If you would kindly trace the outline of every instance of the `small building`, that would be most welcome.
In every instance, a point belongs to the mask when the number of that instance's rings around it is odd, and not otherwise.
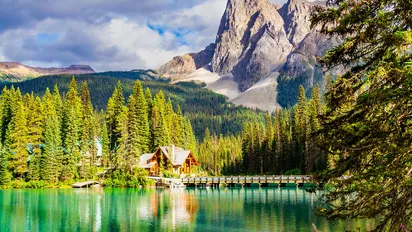
[[[139,167],[144,169],[148,171],[149,175],[154,176],[158,176],[160,172],[160,167],[161,163],[165,167],[173,167],[172,171],[176,174],[190,174],[194,173],[195,169],[199,164],[191,151],[182,149],[183,148],[172,146],[165,146],[159,147],[155,153],[143,154],[140,158]]]

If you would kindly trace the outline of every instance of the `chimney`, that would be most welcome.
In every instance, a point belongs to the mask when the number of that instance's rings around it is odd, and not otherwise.
[[[172,144],[170,147],[171,147],[171,151],[169,152],[171,161],[172,161],[173,164],[175,160],[174,161],[175,157],[175,145]]]

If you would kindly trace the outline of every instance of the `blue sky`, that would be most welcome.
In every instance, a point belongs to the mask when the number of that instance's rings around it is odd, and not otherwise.
[[[174,56],[186,53],[199,51],[209,44],[214,42],[220,19],[223,14],[227,0],[81,0],[0,0],[0,61],[17,61],[28,65],[48,67],[68,66],[72,64],[88,64],[98,71],[115,70],[129,70],[137,68],[156,68],[169,60]]]

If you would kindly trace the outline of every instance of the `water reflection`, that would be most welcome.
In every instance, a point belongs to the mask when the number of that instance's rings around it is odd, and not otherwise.
[[[110,189],[92,188],[94,189],[40,190],[8,190],[0,191],[0,231],[222,231],[312,231],[312,223],[316,225],[319,230],[324,231],[354,230],[358,228],[367,229],[364,222],[329,222],[313,214],[317,198],[315,194],[309,194],[302,190],[294,188],[204,189],[192,189],[172,191],[165,189],[147,189],[143,190],[127,189]]]

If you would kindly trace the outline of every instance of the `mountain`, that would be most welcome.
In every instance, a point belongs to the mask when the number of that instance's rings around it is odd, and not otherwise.
[[[159,73],[178,81],[190,81],[194,80],[201,81],[206,78],[207,88],[227,96],[231,102],[249,107],[272,111],[278,108],[290,106],[295,104],[299,85],[302,84],[309,94],[312,87],[318,83],[323,86],[323,78],[325,74],[318,64],[316,58],[325,54],[327,50],[341,43],[340,39],[327,37],[310,28],[310,16],[311,10],[315,5],[324,6],[324,2],[308,2],[304,0],[290,0],[282,6],[272,4],[267,0],[228,0],[228,2],[217,33],[216,41],[205,49],[208,55],[203,57],[201,65],[196,65],[192,54],[188,54],[175,58],[158,69]],[[201,76],[196,76],[202,68]],[[193,53],[195,57],[199,53]],[[214,83],[209,81],[215,79]]]
[[[85,74],[96,73],[90,66],[86,65],[72,65],[67,68],[47,68],[33,67],[27,66],[17,62],[0,62],[0,81],[5,82],[17,82],[25,80],[34,78],[45,75],[70,74]]]

